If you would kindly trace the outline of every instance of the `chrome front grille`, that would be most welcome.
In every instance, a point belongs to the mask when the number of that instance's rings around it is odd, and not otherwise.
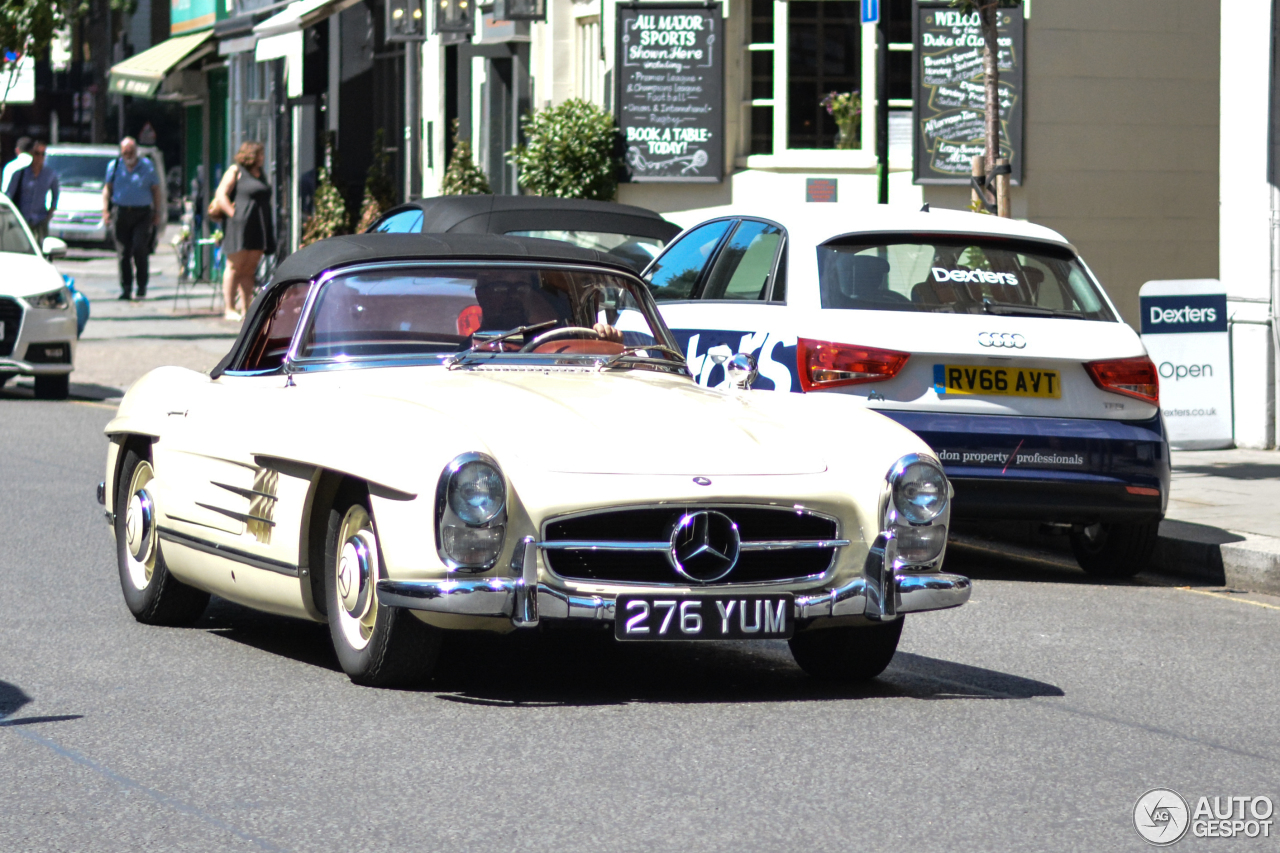
[[[7,356],[11,354],[18,337],[24,310],[19,302],[11,298],[0,297],[0,326],[3,330],[3,334],[0,338],[0,356]]]
[[[749,584],[779,582],[819,576],[829,570],[838,548],[848,542],[837,538],[839,532],[835,519],[817,513],[789,508],[750,506],[702,505],[622,509],[580,514],[550,520],[545,524],[542,545],[545,562],[552,572],[569,581],[642,584],[689,584],[691,580],[678,574],[670,554],[673,531],[687,513],[708,509],[728,516],[737,526],[741,549],[735,565],[717,584]]]

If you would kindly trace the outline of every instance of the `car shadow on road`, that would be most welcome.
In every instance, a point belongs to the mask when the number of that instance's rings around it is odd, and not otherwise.
[[[479,632],[447,632],[444,637],[438,664],[430,681],[413,691],[432,695],[442,701],[503,707],[592,706],[643,703],[750,703],[848,700],[880,698],[951,699],[1015,699],[1064,695],[1059,687],[1033,679],[901,651],[878,679],[853,686],[812,679],[796,666],[785,642],[681,642],[642,644],[617,642],[608,629],[591,627],[545,628],[502,635]],[[341,672],[326,626],[257,612],[215,597],[194,628],[264,652],[334,672]]]
[[[119,388],[91,383],[82,383],[70,382],[68,400],[77,401],[99,402],[123,397],[125,391]],[[32,386],[26,382],[12,381],[0,389],[0,400],[25,400],[30,401],[35,399]]]
[[[1006,699],[1064,695],[1059,688],[1039,681],[901,651],[879,678],[857,685],[834,684],[809,677],[793,662],[785,642],[739,643],[728,642],[631,644],[615,642],[610,632],[562,631],[529,636],[484,637],[449,635],[438,670],[428,687],[440,701],[510,707],[589,706],[646,703],[709,704],[856,700],[882,698],[948,699]]]
[[[335,672],[342,671],[332,647],[327,626],[317,623],[259,612],[213,596],[205,612],[193,628],[269,653]]]
[[[20,687],[0,679],[0,728],[34,724],[39,723],[68,721],[82,719],[84,715],[52,715],[16,718],[12,715],[32,701],[30,697]]]

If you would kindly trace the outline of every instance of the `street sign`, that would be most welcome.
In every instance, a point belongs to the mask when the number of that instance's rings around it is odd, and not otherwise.
[[[861,22],[864,24],[874,24],[879,22],[880,12],[880,0],[861,0]]]
[[[1143,343],[1156,366],[1159,377],[1160,406],[1164,415],[1170,445],[1176,449],[1207,449],[1231,447],[1233,442],[1230,348],[1225,288],[1216,280],[1147,281],[1140,289],[1141,330]]]

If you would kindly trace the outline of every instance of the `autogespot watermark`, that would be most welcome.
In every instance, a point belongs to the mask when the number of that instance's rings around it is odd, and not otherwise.
[[[1193,810],[1178,792],[1165,788],[1155,788],[1144,793],[1135,804],[1133,814],[1134,826],[1143,839],[1156,846],[1169,846],[1180,840],[1188,833],[1197,838],[1247,838],[1270,837],[1272,833],[1274,806],[1272,800],[1265,796],[1229,796],[1199,797]]]

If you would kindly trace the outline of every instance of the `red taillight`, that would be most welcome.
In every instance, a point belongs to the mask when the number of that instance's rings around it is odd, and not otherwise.
[[[897,375],[908,360],[909,353],[800,338],[797,343],[797,360],[801,387],[805,392],[847,385],[888,380]]]
[[[1131,358],[1090,362],[1083,365],[1099,389],[1135,398],[1153,404],[1159,404],[1158,376],[1156,366],[1147,356]]]

